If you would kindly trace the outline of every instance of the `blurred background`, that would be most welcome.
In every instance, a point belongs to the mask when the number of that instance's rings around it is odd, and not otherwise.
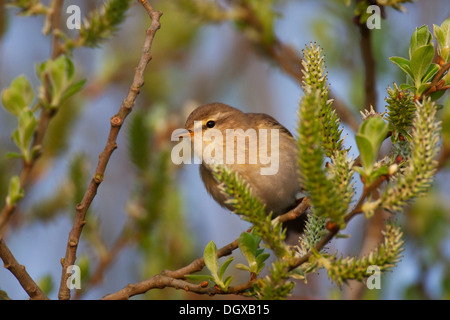
[[[298,79],[300,65],[296,64],[306,43],[317,42],[324,50],[332,94],[346,110],[345,142],[354,158],[358,155],[354,142],[354,130],[360,120],[359,111],[365,109],[364,68],[360,45],[361,33],[354,22],[355,4],[350,1],[326,0],[306,1],[296,0],[260,1],[261,11],[271,15],[259,15],[261,25],[235,20],[234,9],[240,1],[226,0],[221,1],[151,0],[151,5],[164,13],[152,47],[152,60],[147,68],[145,82],[132,113],[126,120],[118,139],[118,149],[114,152],[97,195],[90,209],[79,247],[77,263],[82,269],[82,289],[71,295],[79,299],[95,299],[168,269],[178,269],[201,255],[207,243],[212,240],[220,247],[236,239],[249,225],[219,206],[205,191],[196,164],[175,166],[170,159],[172,130],[183,127],[188,114],[198,105],[215,101],[226,103],[248,112],[264,112],[273,116],[292,132],[296,131],[298,105],[302,92]],[[109,120],[117,111],[131,83],[149,21],[148,17],[136,0],[113,37],[97,48],[75,48],[73,55],[77,79],[88,79],[83,90],[65,103],[52,120],[45,139],[43,152],[32,172],[25,196],[10,222],[5,238],[13,254],[52,299],[56,299],[61,273],[60,259],[64,256],[68,234],[72,225],[76,205],[84,194],[106,140],[110,125]],[[392,272],[382,275],[382,290],[368,290],[353,282],[340,288],[330,283],[325,272],[309,275],[307,285],[300,281],[292,295],[292,299],[450,299],[450,228],[449,165],[443,161],[431,193],[415,202],[405,213],[394,217],[403,227],[406,243],[402,260]],[[384,110],[387,87],[404,81],[397,67],[388,60],[392,56],[407,56],[410,37],[416,27],[442,23],[450,14],[447,0],[423,0],[404,4],[404,11],[386,7],[380,29],[371,30],[375,68],[377,97],[374,103],[380,112]],[[42,34],[44,17],[19,17],[17,8],[9,8],[0,0],[0,88],[6,87],[21,73],[30,80],[36,93],[39,82],[35,72],[35,65],[50,56],[51,38]],[[3,207],[10,177],[21,173],[21,160],[5,159],[5,154],[16,149],[9,136],[16,126],[15,118],[0,107],[0,205]],[[361,255],[378,236],[373,236],[362,215],[352,221],[346,232],[351,238],[335,240],[329,246],[330,253],[337,249],[343,255]],[[186,299],[219,299],[224,297],[205,297],[169,288],[153,290],[135,298]],[[9,271],[0,268],[0,287],[13,299],[28,299],[27,295]],[[63,30],[73,36],[76,32],[63,29],[68,5],[77,4],[84,16],[104,2],[65,0],[62,14]],[[444,130],[449,130],[450,101],[446,94],[439,102],[445,106],[439,113],[444,120]],[[245,272],[235,269],[233,273],[235,283],[247,280]],[[236,264],[242,259],[236,250]]]

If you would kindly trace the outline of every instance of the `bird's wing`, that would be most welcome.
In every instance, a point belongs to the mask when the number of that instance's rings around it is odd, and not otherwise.
[[[290,131],[277,121],[276,119],[269,115],[262,113],[247,113],[252,116],[253,121],[258,125],[255,126],[261,129],[273,129],[274,127],[279,129],[287,134],[292,137],[294,137],[293,136]]]

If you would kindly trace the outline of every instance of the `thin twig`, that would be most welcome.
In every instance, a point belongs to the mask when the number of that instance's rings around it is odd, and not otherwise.
[[[306,197],[304,197],[300,203],[293,209],[279,216],[278,217],[278,221],[281,223],[294,220],[298,218],[306,212],[310,205],[310,200]]]
[[[249,289],[253,286],[255,279],[252,279],[245,283],[235,286],[228,287],[226,292],[216,286],[212,287],[204,286],[201,284],[196,284],[180,279],[170,277],[160,274],[144,281],[134,284],[129,284],[124,288],[114,293],[104,296],[101,300],[127,300],[133,296],[144,293],[151,289],[161,289],[169,287],[199,294],[206,294],[210,295],[223,294],[241,294]]]
[[[276,62],[280,69],[293,78],[298,84],[302,85],[303,77],[301,57],[294,48],[284,43],[278,39],[274,39],[270,44],[264,44],[259,41],[252,38],[248,38],[250,42],[257,46],[258,50],[263,52],[274,61]],[[359,121],[354,112],[340,99],[332,92],[329,93],[329,98],[334,100],[333,107],[336,111],[342,121],[347,124],[349,128],[356,132],[359,127]],[[241,2],[240,6],[244,13],[241,18],[258,33],[262,33],[263,29],[262,23],[257,19],[257,15],[253,12],[251,7],[246,2]]]
[[[360,45],[361,55],[364,67],[364,71],[365,75],[364,84],[365,99],[364,108],[369,110],[372,105],[375,111],[377,109],[377,101],[376,78],[376,69],[375,67],[376,63],[373,51],[372,40],[372,32],[367,28],[366,24],[359,23],[358,28],[361,36]]]
[[[31,299],[36,300],[48,300],[47,296],[43,292],[27,272],[24,266],[19,264],[11,252],[0,234],[0,257],[3,261],[5,269],[6,268],[14,275],[19,282],[22,287],[27,293]]]
[[[122,232],[112,246],[108,251],[100,257],[100,260],[96,268],[92,273],[89,278],[80,290],[76,290],[74,297],[75,300],[79,300],[82,296],[88,289],[93,287],[100,283],[103,279],[104,274],[107,269],[115,260],[125,246],[130,240],[127,232],[124,232],[124,228]]]
[[[3,261],[5,266],[17,279],[23,288],[27,293],[31,299],[48,299],[42,291],[27,272],[24,266],[19,264],[7,246],[2,237],[10,218],[17,208],[17,204],[11,205],[5,204],[0,213],[0,257]],[[54,116],[54,112],[48,111],[43,107],[41,114],[38,127],[35,133],[31,148],[41,146],[51,118]],[[20,186],[25,189],[28,184],[31,171],[40,155],[39,153],[29,162],[24,162],[24,166],[20,174]],[[59,27],[61,19],[61,11],[64,0],[54,0],[54,6],[55,10],[52,11],[50,19],[51,23],[51,30],[53,31]],[[54,34],[52,42],[51,59],[56,59],[59,54],[59,43],[57,38]],[[49,92],[49,86],[44,84],[45,90]]]
[[[203,258],[197,258],[189,264],[177,270],[165,270],[159,274],[148,279],[134,284],[130,284],[118,291],[107,295],[102,299],[111,300],[119,300],[128,299],[133,296],[144,293],[152,289],[159,288],[172,287],[201,294],[241,294],[251,288],[256,279],[251,279],[247,282],[233,287],[229,287],[225,293],[218,288],[206,288],[184,281],[175,281],[183,278],[187,275],[200,271],[204,268],[205,264]],[[309,201],[305,196],[297,207],[282,215],[276,218],[280,222],[284,222],[296,219],[306,212],[309,207]],[[218,258],[229,255],[237,248],[239,239],[235,239],[234,241],[219,249],[217,253]]]
[[[438,170],[439,170],[445,167],[446,164],[450,157],[450,148],[444,145],[437,159],[438,163],[438,167],[437,165]]]
[[[161,289],[167,287],[172,287],[200,293],[203,289],[205,294],[208,289],[203,288],[199,285],[192,284],[188,282],[179,280],[186,275],[201,271],[205,265],[203,258],[198,258],[186,266],[175,271],[165,270],[159,274],[140,282],[128,285],[119,291],[109,294],[102,298],[106,300],[124,300],[136,295],[142,294],[152,289]],[[232,253],[238,246],[238,238],[232,242],[219,250],[218,251],[218,258]]]
[[[152,289],[159,288],[172,287],[201,294],[241,294],[253,286],[253,280],[235,287],[231,287],[225,293],[216,288],[206,288],[183,281],[174,281],[181,279],[186,275],[201,271],[205,265],[203,258],[198,258],[186,266],[174,271],[166,270],[146,280],[133,284],[129,284],[125,287],[117,292],[106,295],[103,299],[110,300],[119,300],[128,299],[133,296],[144,293]],[[365,187],[359,201],[352,211],[343,219],[347,223],[355,216],[362,212],[362,205],[367,196],[379,187],[386,178],[382,176],[369,186]],[[300,217],[310,207],[309,199],[305,197],[297,207],[282,215],[277,218],[280,222],[285,222]],[[315,248],[318,252],[337,235],[340,230],[336,224],[319,242]],[[218,250],[218,258],[231,254],[238,246],[238,239],[237,239]],[[292,270],[309,260],[314,252],[310,251],[308,253],[292,261],[288,270]]]
[[[379,178],[369,186],[365,186],[362,194],[357,204],[352,211],[345,216],[344,220],[346,224],[354,217],[362,212],[362,206],[366,198],[375,190],[387,179],[383,176]],[[339,225],[334,225],[328,232],[319,242],[314,249],[315,251],[319,252],[337,235],[340,230]],[[292,261],[289,270],[293,270],[304,263],[308,261],[313,254],[312,249],[304,255]]]
[[[53,34],[51,48],[51,59],[54,60],[61,54],[59,40],[55,32],[60,27],[62,8],[64,0],[55,0],[52,4],[53,9],[50,14],[51,28]],[[33,149],[39,146],[42,146],[50,121],[56,113],[56,109],[49,110],[46,108],[42,107],[38,125],[34,135],[33,141],[30,149]],[[37,152],[30,162],[25,162],[22,170],[20,174],[20,184],[23,189],[26,189],[30,181],[30,174],[34,166],[41,154],[41,152]],[[5,205],[0,212],[0,234],[3,234],[10,219],[10,218],[14,213],[17,206],[16,205],[12,206]],[[50,83],[48,82],[43,84],[47,100],[51,101],[50,88]]]
[[[433,80],[430,85],[430,89],[429,89],[423,94],[422,98],[427,96],[434,92],[438,91],[439,90],[448,90],[448,85],[447,87],[443,86],[445,82],[441,81],[443,77],[450,68],[450,62],[447,62],[447,63],[440,66],[440,68],[434,77]]]
[[[151,23],[150,27],[147,31],[139,63],[135,71],[133,82],[129,89],[127,96],[123,101],[117,114],[110,119],[111,127],[104,149],[100,154],[96,170],[88,188],[86,191],[82,200],[76,207],[76,213],[74,222],[68,238],[65,257],[61,260],[62,266],[62,271],[61,280],[58,297],[63,300],[70,299],[70,291],[66,285],[66,281],[70,275],[66,271],[69,266],[74,264],[76,259],[76,252],[83,227],[85,223],[85,216],[97,192],[97,190],[103,179],[106,168],[113,152],[117,147],[116,141],[120,130],[125,119],[131,112],[140,89],[144,83],[144,72],[148,63],[152,57],[150,52],[155,34],[160,27],[160,19],[162,12],[154,10],[146,0],[139,0],[151,18]]]

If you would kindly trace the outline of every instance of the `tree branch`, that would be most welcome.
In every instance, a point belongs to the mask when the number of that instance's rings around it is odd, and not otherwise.
[[[55,0],[52,4],[53,11],[51,10],[49,19],[50,23],[50,29],[53,33],[51,52],[51,59],[54,60],[61,54],[59,40],[55,31],[60,27],[63,2],[63,0]],[[46,108],[42,107],[38,126],[34,134],[34,138],[30,150],[38,146],[42,146],[50,121],[56,113],[56,109],[49,110]],[[39,151],[30,162],[25,162],[22,170],[20,174],[20,184],[23,189],[26,189],[30,181],[29,180],[30,174],[35,164],[41,155]],[[0,234],[4,233],[9,220],[14,213],[17,206],[9,206],[5,205],[0,212]],[[43,84],[46,92],[46,97],[49,101],[51,100],[50,91],[50,83],[48,82]]]
[[[210,295],[223,294],[241,294],[249,289],[253,286],[255,279],[252,279],[245,283],[235,286],[228,287],[226,293],[216,286],[212,287],[208,287],[202,284],[196,284],[183,280],[166,276],[162,274],[160,274],[146,280],[135,284],[129,284],[124,288],[115,293],[107,295],[101,299],[104,300],[127,300],[133,296],[144,293],[151,289],[161,289],[169,287],[199,294],[206,294]]]
[[[152,57],[150,52],[155,34],[160,27],[160,19],[162,12],[154,10],[146,0],[139,0],[151,18],[151,23],[150,27],[147,31],[139,63],[136,69],[133,81],[126,97],[123,101],[117,114],[110,119],[111,127],[104,149],[100,154],[96,170],[88,188],[86,191],[82,200],[76,207],[76,214],[74,223],[69,235],[65,256],[62,260],[62,270],[61,281],[58,295],[59,299],[70,299],[70,291],[66,285],[66,281],[70,275],[66,273],[67,268],[75,263],[78,245],[82,230],[85,223],[85,216],[97,192],[97,190],[103,179],[106,168],[113,152],[117,147],[116,141],[123,122],[132,110],[137,96],[144,83],[144,72],[148,63]]]
[[[365,100],[364,107],[366,109],[370,109],[370,106],[373,106],[374,110],[377,110],[377,101],[376,78],[376,69],[375,67],[376,63],[375,58],[373,53],[372,40],[372,32],[367,28],[366,24],[358,23],[358,28],[361,36],[360,45],[361,54],[364,67],[365,76],[364,83]]]
[[[7,246],[2,237],[10,218],[17,208],[17,205],[7,205],[6,203],[0,212],[0,256],[4,263],[4,265],[17,279],[23,288],[32,299],[48,299],[26,271],[25,267],[19,264]],[[53,5],[54,10],[51,12],[50,21],[50,28],[53,32],[51,59],[56,59],[60,53],[58,39],[54,31],[59,27],[61,19],[61,11],[63,4],[63,0],[54,0]],[[35,133],[31,149],[42,144],[46,132],[50,121],[54,115],[54,111],[49,111],[43,108],[41,114],[38,127]],[[25,189],[28,184],[31,171],[40,155],[39,153],[29,162],[24,162],[24,166],[20,174],[20,186]],[[49,87],[45,85],[47,92]],[[3,10],[3,2],[1,5]]]
[[[233,287],[229,287],[227,292],[222,292],[219,288],[213,287],[206,288],[201,286],[184,281],[179,281],[186,275],[201,271],[205,265],[203,258],[197,258],[186,266],[174,271],[166,270],[146,280],[133,284],[129,284],[122,289],[114,293],[109,294],[102,298],[106,300],[121,300],[128,299],[133,296],[144,293],[152,289],[159,288],[172,287],[201,294],[207,294],[211,295],[218,294],[241,294],[250,288],[256,279],[251,279],[247,282]],[[280,223],[296,219],[306,212],[309,207],[309,200],[305,197],[295,208],[276,218]],[[218,258],[229,255],[238,247],[238,238],[217,251]]]
[[[448,86],[444,86],[444,82],[445,83],[442,79],[446,73],[450,70],[450,62],[445,63],[447,64],[440,65],[440,69],[439,70],[434,77],[433,80],[430,85],[430,89],[429,89],[424,93],[422,98],[423,98],[429,95],[434,92],[438,91],[439,90],[445,90],[449,89]]]
[[[352,211],[345,216],[344,220],[346,224],[355,216],[362,213],[362,206],[367,196],[377,189],[386,179],[386,177],[382,176],[379,178],[369,186],[365,186],[362,194],[357,204]],[[338,224],[327,227],[329,232],[324,236],[314,248],[318,253],[337,235],[340,230]],[[289,270],[293,270],[304,263],[308,261],[313,254],[312,249],[304,255],[294,260],[290,265]]]
[[[22,287],[27,293],[31,299],[36,300],[49,300],[46,296],[38,286],[27,272],[24,266],[19,264],[11,252],[0,234],[0,257],[3,261],[5,269],[6,268],[14,275],[19,282]]]
[[[119,236],[116,240],[111,248],[105,253],[100,256],[100,260],[97,266],[90,276],[85,282],[86,282],[80,290],[76,290],[74,297],[75,301],[76,300],[80,299],[85,292],[99,283],[103,280],[103,276],[106,270],[115,260],[121,251],[130,240],[127,232],[125,232],[126,229],[124,228]]]
[[[450,148],[444,145],[443,146],[440,155],[439,155],[437,160],[438,162],[438,167],[437,165],[438,170],[439,170],[445,167],[446,164],[450,157]]]

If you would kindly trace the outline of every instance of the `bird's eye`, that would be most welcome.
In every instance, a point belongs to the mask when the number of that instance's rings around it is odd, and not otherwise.
[[[211,120],[207,122],[206,125],[208,128],[213,128],[215,125],[215,121]]]

